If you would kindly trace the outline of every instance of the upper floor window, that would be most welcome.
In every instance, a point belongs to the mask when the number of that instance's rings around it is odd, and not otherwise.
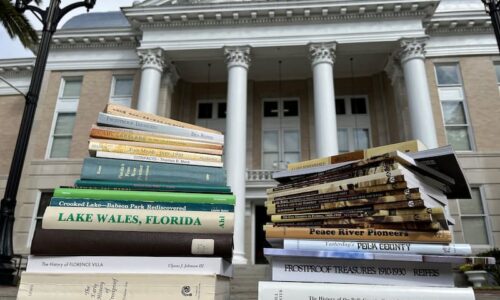
[[[132,97],[133,93],[133,84],[134,82],[133,75],[117,75],[113,77],[111,91],[110,100],[109,102],[111,103],[123,105],[131,108]]]
[[[487,210],[481,189],[478,186],[471,189],[472,199],[459,199],[458,201],[463,237],[465,242],[474,245],[490,245],[491,241],[490,236],[491,232],[488,220]]]
[[[467,109],[460,70],[458,63],[448,63],[446,64],[436,64],[435,69],[439,96],[441,104],[443,117],[446,133],[448,143],[452,145],[455,150],[464,151],[473,150],[472,135],[472,131]]]

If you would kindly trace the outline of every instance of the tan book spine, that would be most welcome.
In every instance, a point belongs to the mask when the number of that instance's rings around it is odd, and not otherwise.
[[[125,145],[129,146],[150,148],[167,150],[185,152],[198,153],[203,154],[218,155],[222,155],[222,150],[211,149],[197,148],[193,147],[179,146],[164,144],[156,144],[139,142],[118,140],[98,139],[93,138],[88,141],[91,141],[101,143],[109,143],[121,145]]]
[[[149,113],[139,111],[125,106],[114,104],[108,104],[103,112],[114,115],[127,117],[149,121],[165,124],[182,128],[186,128],[191,129],[203,131],[217,134],[221,134],[221,132],[207,128],[179,121]]]
[[[222,162],[221,156],[176,151],[167,150],[150,148],[142,147],[138,147],[126,145],[114,144],[110,141],[107,143],[101,142],[89,141],[89,149],[93,155],[93,151],[113,152],[130,154],[150,156],[155,156],[180,159],[193,160],[212,162]]]
[[[399,230],[369,229],[326,228],[288,227],[275,227],[265,224],[264,229],[266,234],[266,238],[293,239],[313,239],[344,240],[367,241],[385,241],[404,242],[413,241],[418,242],[441,243],[447,244],[451,242],[451,235],[450,231],[445,230],[434,232],[426,232]]]
[[[107,158],[129,160],[162,163],[180,164],[189,165],[205,166],[214,167],[223,167],[223,162],[212,162],[196,160],[191,160],[174,158],[154,156],[142,155],[123,153],[112,152],[100,151],[96,151],[95,157],[102,158]]]
[[[302,188],[288,190],[275,192],[268,194],[268,200],[272,200],[279,197],[289,196],[299,194],[310,192],[316,192],[320,194],[335,192],[341,190],[348,190],[350,186],[354,185],[359,187],[375,185],[380,185],[393,182],[393,177],[404,174],[400,168],[399,164],[394,164],[399,166],[397,168],[393,168],[393,170],[386,172],[377,173],[359,177],[351,178],[343,180],[304,187]]]
[[[56,274],[24,272],[21,277],[21,281],[18,292],[17,300],[89,300],[93,299],[106,300],[137,300],[141,299],[154,300],[183,300],[187,299],[208,300],[229,300],[229,279],[212,275],[184,275],[174,274],[170,275],[158,274],[115,274]]]
[[[160,211],[136,209],[119,209],[72,207],[55,207],[49,206],[45,211],[42,222],[42,228],[47,229],[84,230],[136,231],[147,232],[164,232],[197,233],[224,234],[232,233],[234,224],[234,213],[226,212],[180,211]]]
[[[443,215],[445,212],[443,208],[441,207],[433,207],[431,208],[423,208],[425,209],[419,208],[399,209],[392,210],[390,211],[390,215],[400,216],[407,215],[412,215],[425,213],[433,215]]]
[[[222,145],[202,142],[188,139],[180,139],[177,137],[173,137],[157,133],[133,130],[131,129],[107,127],[93,125],[90,134],[91,137],[97,138],[119,140],[131,141],[147,143],[189,147],[209,149],[222,150]]]

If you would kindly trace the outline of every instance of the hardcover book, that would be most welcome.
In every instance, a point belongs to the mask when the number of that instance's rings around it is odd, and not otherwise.
[[[214,167],[219,168],[223,167],[223,162],[215,162],[196,160],[185,159],[172,157],[166,157],[147,155],[122,153],[102,151],[96,151],[94,156],[98,158],[105,158],[125,160],[142,161],[147,162],[158,163],[175,164],[182,165],[197,166]]]

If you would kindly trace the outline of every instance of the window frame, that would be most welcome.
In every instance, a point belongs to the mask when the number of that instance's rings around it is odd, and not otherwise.
[[[472,247],[477,248],[488,248],[495,245],[494,238],[492,230],[492,226],[490,218],[489,211],[485,197],[484,186],[480,185],[473,185],[469,188],[474,189],[478,189],[480,197],[481,204],[483,208],[483,214],[462,214],[462,209],[460,205],[460,200],[457,199],[457,204],[460,221],[462,238],[465,243],[469,243],[466,240],[465,234],[463,229],[463,225],[462,218],[467,218],[480,217],[484,218],[486,233],[489,244],[471,244]]]
[[[337,110],[335,116],[337,123],[337,142],[339,142],[338,133],[339,130],[345,130],[347,133],[347,140],[348,152],[340,152],[340,146],[339,149],[339,153],[344,153],[351,152],[356,150],[355,134],[355,130],[359,129],[361,130],[368,129],[368,141],[369,143],[368,148],[372,147],[373,143],[373,133],[372,129],[370,108],[369,103],[370,103],[368,95],[362,94],[353,94],[351,95],[348,94],[344,95],[335,95],[335,106],[337,101],[341,99],[344,101],[344,106],[345,114],[337,114]],[[352,103],[351,99],[355,99],[362,98],[365,100],[366,113],[362,114],[352,114]],[[343,124],[342,119],[346,119],[345,122],[349,119],[356,120],[353,118],[366,118],[366,122],[369,127],[361,126],[364,124],[356,124],[359,122],[353,121],[357,127],[349,126],[343,126],[348,124]]]
[[[126,106],[130,108],[132,104],[132,101],[134,93],[134,74],[114,74],[112,77],[112,81],[111,85],[109,98],[108,102],[114,104],[124,105],[120,100],[124,100],[128,101],[128,105],[125,105]],[[115,95],[116,81],[122,78],[130,78],[132,82],[131,92],[130,96],[124,95]],[[114,102],[118,100],[120,102]]]

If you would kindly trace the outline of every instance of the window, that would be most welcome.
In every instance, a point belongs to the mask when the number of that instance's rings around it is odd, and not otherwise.
[[[342,96],[341,98],[337,98],[335,102],[337,122],[337,134],[339,153],[343,153],[362,149],[371,148],[371,139],[370,120],[368,106],[368,99],[364,96]]]
[[[110,99],[109,102],[111,103],[123,105],[129,107],[131,107],[134,80],[132,75],[119,75],[113,76]]]
[[[471,189],[471,193],[472,199],[459,199],[458,201],[463,237],[465,242],[474,245],[491,245],[489,222],[487,213],[487,209],[483,200],[481,188],[477,187]]]
[[[472,150],[471,129],[463,88],[459,65],[456,63],[451,64],[437,64],[435,67],[439,96],[441,103],[443,117],[448,143],[452,145],[455,150],[462,151]]]
[[[28,241],[28,245],[26,246],[30,247],[32,239],[33,239],[35,228],[41,228],[42,223],[42,219],[46,209],[49,205],[52,197],[53,195],[53,191],[47,192],[49,191],[45,192],[41,192],[40,197],[38,202],[38,206],[36,209],[36,215],[33,216],[31,228],[29,234]]]
[[[199,100],[197,104],[196,121],[196,125],[202,126],[208,128],[220,131],[224,133],[225,132],[225,128],[227,109],[227,105],[225,100]]]
[[[72,136],[81,89],[82,81],[82,77],[71,77],[62,79],[59,95],[56,105],[51,133],[48,145],[47,154],[47,158],[52,158],[57,159],[68,158],[70,153],[71,148]]]
[[[500,62],[496,62],[494,66],[495,66],[496,75],[498,87],[499,89],[499,93],[500,91]]]

